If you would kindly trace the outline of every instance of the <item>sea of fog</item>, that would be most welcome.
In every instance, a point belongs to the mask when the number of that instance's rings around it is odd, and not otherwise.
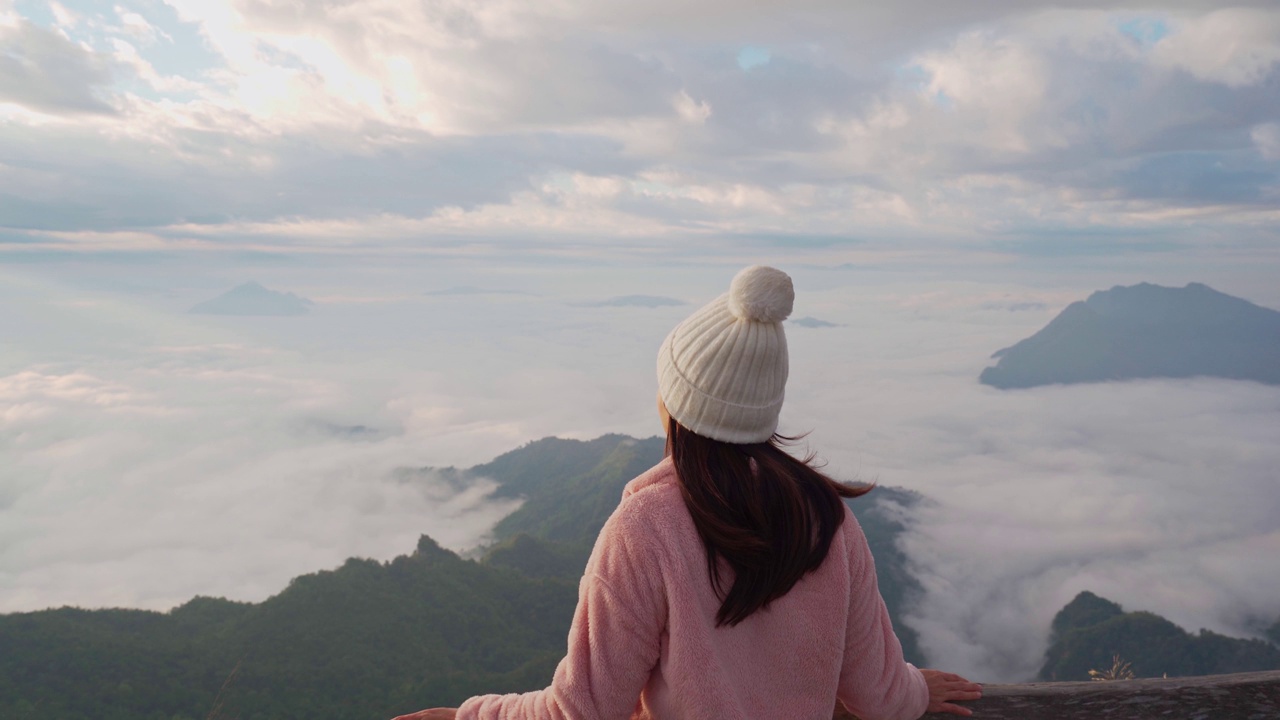
[[[0,612],[60,606],[169,608],[199,594],[258,601],[282,589],[292,576],[338,565],[350,555],[387,559],[411,550],[422,532],[457,550],[474,547],[513,505],[488,501],[483,482],[460,493],[445,484],[424,489],[394,482],[395,467],[470,466],[536,438],[656,434],[654,355],[668,329],[725,288],[738,265],[725,261],[612,263],[582,259],[314,258],[33,262],[0,268]],[[1152,610],[1185,627],[1245,636],[1280,613],[1280,388],[1221,380],[1157,381],[1000,391],[976,383],[991,353],[1037,331],[1068,303],[1115,284],[1201,282],[1271,307],[1280,307],[1280,290],[1242,268],[1027,264],[865,267],[811,259],[794,263],[776,254],[766,259],[793,273],[798,293],[794,317],[821,321],[787,326],[793,366],[782,430],[805,433],[835,475],[915,489],[928,499],[909,514],[904,549],[926,591],[911,617],[932,664],[988,681],[1030,678],[1039,667],[1052,615],[1078,592],[1087,588],[1131,608]],[[188,308],[249,280],[314,300],[310,314],[295,317],[188,315]]]

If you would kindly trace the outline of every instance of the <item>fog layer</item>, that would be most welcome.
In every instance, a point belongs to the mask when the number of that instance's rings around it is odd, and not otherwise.
[[[469,489],[399,484],[395,467],[468,466],[545,435],[587,438],[608,432],[653,435],[654,351],[672,325],[725,288],[736,266],[638,266],[517,263],[479,271],[471,264],[317,264],[288,268],[168,266],[166,274],[133,267],[50,265],[7,277],[0,294],[6,343],[0,360],[0,611],[28,610],[63,604],[167,608],[199,593],[254,601],[280,590],[294,575],[336,565],[352,554],[385,559],[410,550],[420,532],[459,550],[473,547],[512,505],[486,502],[483,480]],[[791,265],[798,289],[796,317],[821,317],[835,326],[788,325],[793,366],[782,430],[805,433],[836,475],[917,489],[929,499],[911,514],[904,547],[927,592],[911,616],[932,663],[987,680],[1026,679],[1037,669],[1052,615],[1079,590],[1090,589],[1134,609],[1152,609],[1187,627],[1245,635],[1280,614],[1280,500],[1273,469],[1280,466],[1280,388],[1213,380],[1153,381],[1001,391],[976,383],[990,353],[1034,332],[1064,306],[1131,271],[1040,274],[970,268],[961,280],[954,270],[828,267]],[[250,270],[268,287],[316,300],[307,316],[259,318],[186,315],[192,303],[240,283]],[[610,304],[608,298],[640,294],[674,298],[686,306]],[[1196,277],[1170,265],[1145,277],[1174,284]],[[496,293],[430,293],[461,284],[503,289]],[[1204,278],[1229,293],[1232,271],[1209,270]]]

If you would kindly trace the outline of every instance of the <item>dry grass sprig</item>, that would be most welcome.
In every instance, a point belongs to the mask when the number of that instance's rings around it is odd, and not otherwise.
[[[1092,680],[1097,681],[1109,681],[1134,679],[1135,675],[1131,667],[1130,663],[1123,661],[1119,654],[1113,654],[1113,664],[1110,669],[1103,671],[1092,669],[1088,671]]]
[[[243,656],[236,664],[225,680],[215,697],[214,704],[204,720],[218,720],[224,703],[223,694],[230,686],[240,670],[243,660]]]

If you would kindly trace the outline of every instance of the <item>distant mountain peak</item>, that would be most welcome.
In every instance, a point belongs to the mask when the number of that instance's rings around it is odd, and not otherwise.
[[[1131,286],[1119,286],[1090,294],[1086,300],[1072,303],[1037,333],[992,355],[999,363],[982,371],[979,382],[1003,389],[1034,387],[1039,385],[1099,382],[1143,378],[1182,378],[1206,376],[1280,384],[1280,313],[1194,282],[1177,289],[1144,282]]]
[[[189,313],[244,316],[293,316],[307,314],[314,303],[291,292],[280,292],[269,289],[254,280],[250,280],[214,298],[197,304],[190,309]]]
[[[1080,593],[1057,613],[1051,625],[1055,638],[1073,629],[1091,626],[1123,614],[1123,607],[1116,603],[1086,590]]]
[[[839,324],[808,316],[788,320],[789,324],[807,328],[825,328],[840,327]]]
[[[453,552],[443,547],[435,540],[426,534],[421,534],[414,553],[414,557],[425,560],[434,561],[460,561],[460,558]]]

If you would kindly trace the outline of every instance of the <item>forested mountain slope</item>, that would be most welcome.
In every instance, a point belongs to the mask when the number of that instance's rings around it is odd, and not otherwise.
[[[1082,592],[1058,613],[1052,624],[1052,642],[1040,673],[1041,680],[1090,680],[1089,670],[1110,670],[1116,656],[1127,662],[1135,677],[1192,676],[1280,669],[1280,647],[1267,641],[1227,637],[1207,630],[1192,634],[1164,618],[1149,612],[1125,612],[1120,605],[1088,592]],[[1267,632],[1273,642],[1280,641],[1280,620]]]
[[[1144,283],[1092,293],[1086,300],[1072,303],[1039,332],[994,354],[999,363],[982,371],[979,382],[1002,389],[1147,378],[1215,377],[1280,384],[1280,312],[1217,291],[1196,282],[1179,289]]]

